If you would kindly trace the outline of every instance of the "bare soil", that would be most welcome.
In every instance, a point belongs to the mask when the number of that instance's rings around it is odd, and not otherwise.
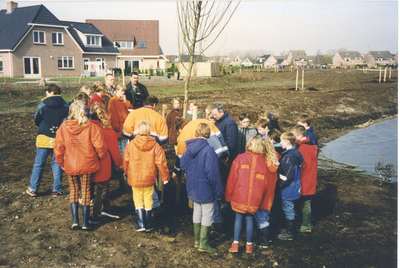
[[[31,85],[20,86],[0,85],[0,183],[0,226],[2,234],[0,241],[0,267],[67,267],[71,266],[92,267],[397,267],[397,183],[391,184],[355,177],[345,177],[319,170],[317,193],[313,202],[313,233],[298,233],[294,241],[280,241],[275,237],[280,226],[278,217],[271,217],[271,236],[273,242],[270,248],[265,250],[258,249],[252,254],[244,253],[245,234],[242,232],[240,253],[235,255],[228,252],[233,236],[233,221],[231,212],[225,211],[225,226],[220,230],[211,232],[211,244],[219,249],[217,254],[200,253],[193,246],[193,238],[191,211],[183,204],[175,205],[175,182],[171,181],[165,188],[163,206],[156,219],[158,227],[150,233],[136,233],[133,228],[136,223],[131,191],[127,187],[121,192],[118,179],[111,179],[111,202],[120,219],[103,218],[93,231],[70,231],[71,217],[68,195],[54,198],[51,194],[52,176],[49,159],[45,169],[38,196],[34,198],[26,194],[35,157],[35,141],[37,130],[33,120],[33,111],[44,94],[42,89]],[[207,86],[221,89],[190,93],[190,98],[197,101],[202,112],[207,105],[217,101],[224,103],[229,114],[237,121],[239,113],[246,112],[250,114],[254,124],[259,110],[267,110],[280,115],[280,127],[288,131],[296,122],[296,118],[305,112],[313,117],[314,131],[321,142],[330,140],[358,127],[364,127],[374,122],[397,116],[398,98],[397,71],[392,73],[392,78],[385,83],[378,83],[379,73],[364,74],[355,70],[329,70],[324,72],[306,72],[305,90],[288,90],[294,87],[295,73],[247,72],[241,75],[231,75],[219,78],[192,79],[191,87],[196,88]],[[140,81],[151,90],[162,89],[183,88],[183,81],[157,78]],[[158,94],[162,103],[170,105],[171,98],[181,94]],[[74,84],[62,84],[64,95],[78,90]],[[171,169],[174,159],[172,146],[165,146]],[[64,191],[69,192],[67,175],[63,176]],[[255,229],[254,240],[259,236]]]

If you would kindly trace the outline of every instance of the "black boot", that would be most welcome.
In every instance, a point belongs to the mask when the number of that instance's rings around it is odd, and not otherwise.
[[[268,226],[262,229],[261,230],[261,238],[257,243],[253,244],[258,247],[263,248],[265,249],[269,247],[269,241],[268,236],[269,228]]]
[[[154,227],[153,227],[151,219],[152,215],[152,210],[145,210],[145,214],[146,222],[145,226],[146,232],[150,232]]]
[[[89,218],[90,210],[90,206],[83,206],[83,219],[82,230],[90,230],[92,229],[90,225],[89,224]]]
[[[283,240],[293,240],[294,236],[294,220],[286,220],[286,224],[287,224],[285,232],[278,235],[278,239]]]
[[[73,223],[71,227],[72,230],[77,230],[79,226],[79,220],[78,207],[78,203],[76,202],[77,203],[72,203],[70,204],[71,208]]]
[[[145,227],[145,216],[146,218],[145,213],[143,208],[141,209],[137,209],[137,215],[138,221],[138,225],[135,226],[135,230],[139,232],[142,232],[146,230]]]

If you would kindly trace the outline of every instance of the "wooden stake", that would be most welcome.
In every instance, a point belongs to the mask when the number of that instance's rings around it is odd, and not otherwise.
[[[382,68],[378,68],[380,69],[379,74],[379,83],[381,83],[381,78]]]
[[[298,70],[297,68],[296,81],[296,85],[295,89],[297,92],[298,88]]]
[[[198,109],[198,108],[199,107],[195,106],[194,105],[193,110],[192,120],[196,120],[197,119]]]
[[[163,104],[162,107],[162,115],[164,119],[165,120],[166,120],[167,114],[167,109],[168,109],[166,104]]]
[[[125,71],[126,70],[122,69],[122,78],[123,86],[125,86],[125,74],[124,76]]]
[[[388,67],[385,67],[384,74],[384,82],[386,82],[387,68]]]
[[[391,79],[391,73],[392,67],[389,67],[389,79]]]
[[[304,69],[302,69],[302,88],[300,89],[304,90]]]

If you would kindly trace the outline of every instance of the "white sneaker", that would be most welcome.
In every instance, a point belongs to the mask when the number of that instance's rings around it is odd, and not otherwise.
[[[113,215],[107,212],[103,211],[102,210],[101,215],[106,216],[112,218],[120,219],[119,218],[119,216],[117,215]]]

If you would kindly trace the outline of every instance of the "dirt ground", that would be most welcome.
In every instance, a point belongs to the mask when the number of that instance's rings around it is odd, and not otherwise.
[[[314,228],[312,233],[299,233],[292,242],[276,240],[276,232],[280,226],[278,218],[271,216],[271,236],[273,242],[270,248],[265,250],[256,249],[252,255],[244,253],[245,235],[243,231],[240,241],[240,253],[235,255],[227,252],[233,240],[233,219],[230,211],[224,211],[225,224],[222,229],[211,233],[211,244],[219,249],[217,254],[200,253],[193,246],[194,238],[192,228],[191,212],[185,205],[175,206],[175,184],[173,180],[165,186],[163,207],[156,217],[158,226],[150,233],[138,233],[134,231],[136,219],[130,188],[119,190],[119,180],[111,179],[111,201],[114,210],[121,219],[102,218],[102,222],[91,231],[71,231],[70,227],[72,222],[68,196],[56,197],[51,196],[52,176],[49,161],[45,169],[38,196],[34,198],[26,195],[35,155],[35,141],[37,130],[33,120],[33,112],[43,94],[36,86],[24,85],[18,88],[8,85],[0,85],[0,177],[0,226],[2,234],[0,241],[0,267],[211,267],[397,267],[397,183],[391,184],[355,177],[345,177],[319,170],[317,192],[313,202],[313,218]],[[342,135],[353,129],[366,126],[374,122],[397,116],[398,98],[398,87],[397,72],[392,72],[392,79],[384,83],[378,83],[378,73],[363,74],[354,70],[306,71],[306,90],[293,91],[295,73],[283,73],[249,72],[245,74],[208,79],[193,79],[192,88],[208,87],[224,89],[192,92],[190,98],[196,100],[202,112],[207,105],[217,101],[224,103],[229,114],[237,121],[239,113],[246,112],[250,114],[254,124],[259,110],[267,110],[280,115],[280,127],[288,131],[294,124],[299,115],[306,113],[313,117],[314,130],[321,143]],[[142,81],[150,91],[157,89],[183,88],[183,82],[157,78]],[[170,105],[171,98],[179,94],[158,94],[161,102]],[[75,91],[77,86],[62,83],[63,95]],[[174,158],[171,146],[165,146],[171,168]],[[65,191],[69,192],[67,175],[64,175],[62,183]],[[254,240],[260,235],[254,229]]]

